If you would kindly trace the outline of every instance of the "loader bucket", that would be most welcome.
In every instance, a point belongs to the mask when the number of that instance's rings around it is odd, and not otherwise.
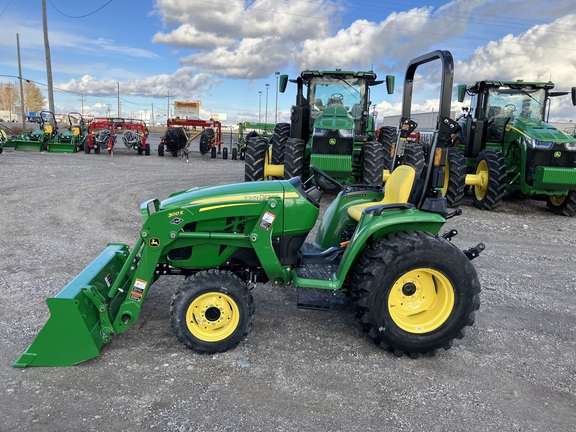
[[[119,244],[109,244],[107,248],[85,269],[60,292],[54,297],[46,300],[50,313],[50,317],[35,339],[25,352],[11,365],[15,367],[38,366],[70,366],[98,356],[101,347],[113,334],[110,324],[110,317],[118,307],[118,298],[106,302],[110,286],[126,262],[129,255],[127,245]]]

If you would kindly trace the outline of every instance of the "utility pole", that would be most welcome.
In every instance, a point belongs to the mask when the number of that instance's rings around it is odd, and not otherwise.
[[[118,116],[120,119],[121,115],[121,110],[120,93],[119,82],[117,82],[117,92],[118,110]]]
[[[269,84],[267,83],[265,84],[266,90],[266,106],[265,119],[265,123],[268,123],[268,98]]]
[[[152,109],[151,114],[152,112],[152,116],[151,123],[153,127],[154,125],[154,105],[152,102]]]
[[[279,123],[278,122],[278,103],[279,83],[279,78],[280,72],[276,71],[278,72],[275,72],[276,80],[276,92],[275,116],[275,124]]]
[[[21,105],[22,123],[22,127],[24,131],[26,128],[26,123],[25,106],[22,76],[21,60],[20,51],[19,34],[17,33],[17,41],[18,63],[19,72],[20,92]]]
[[[170,114],[170,93],[168,89],[168,93],[167,98],[168,98],[167,107],[167,123],[168,125],[168,121]]]
[[[42,0],[43,23],[44,41],[46,62],[47,76],[48,95],[49,107],[49,111],[53,113],[55,112],[54,103],[53,91],[52,72],[51,63],[49,42],[48,35],[47,18],[46,7],[46,0]]]

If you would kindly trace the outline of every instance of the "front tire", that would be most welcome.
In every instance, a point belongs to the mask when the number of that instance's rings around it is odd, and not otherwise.
[[[246,146],[245,161],[245,181],[259,181],[264,180],[264,171],[268,156],[268,142],[266,138],[258,137],[249,139]]]
[[[546,199],[548,209],[555,214],[565,216],[572,216],[576,214],[576,191],[569,191],[567,195],[561,196],[547,196]]]
[[[363,177],[363,183],[373,185],[382,186],[383,181],[384,159],[384,151],[382,146],[379,142],[369,141],[362,144],[362,155]]]
[[[284,163],[285,153],[285,147],[286,141],[290,135],[290,123],[279,123],[275,125],[274,134],[271,141],[272,149],[272,164],[276,165],[280,165]]]
[[[485,210],[492,210],[502,204],[503,199],[505,192],[505,182],[506,174],[504,158],[500,152],[491,150],[484,150],[478,155],[476,164],[475,173],[483,179],[482,184],[474,186],[474,205],[478,208]]]
[[[364,329],[376,344],[398,356],[406,354],[415,359],[423,353],[433,356],[438,348],[450,349],[453,340],[463,338],[466,327],[474,323],[475,311],[479,309],[480,284],[474,267],[461,251],[441,237],[423,232],[410,231],[393,233],[376,241],[364,251],[354,270],[351,286],[353,300]]]
[[[230,272],[225,272],[214,270],[208,270],[196,274],[185,280],[173,298],[170,310],[172,328],[179,341],[198,353],[212,354],[229,350],[235,348],[241,341],[245,339],[251,328],[254,316],[254,304],[252,296],[246,284]]]
[[[442,190],[442,194],[446,199],[448,207],[455,207],[459,206],[464,195],[466,172],[466,159],[463,152],[459,149],[455,148],[448,149],[447,162],[444,168],[445,173],[444,184]]]
[[[304,140],[296,138],[290,138],[286,141],[285,148],[286,151],[284,159],[284,179],[288,180],[294,177],[302,177],[304,168],[305,150],[306,145]]]

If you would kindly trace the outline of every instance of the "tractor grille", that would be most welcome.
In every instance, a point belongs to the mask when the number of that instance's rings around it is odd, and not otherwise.
[[[547,150],[543,150],[527,149],[526,169],[526,183],[538,187],[546,187],[546,183],[550,183],[559,187],[564,184],[575,184],[576,169],[576,152],[571,152],[566,150],[563,143],[553,145],[553,149]]]
[[[311,154],[310,164],[335,177],[349,177],[352,170],[352,158],[349,156],[327,155]]]
[[[354,142],[354,138],[345,138],[341,137],[337,130],[329,130],[325,136],[313,136],[312,151],[313,154],[335,155],[347,155],[351,156],[353,152]],[[331,139],[336,144],[330,144]]]

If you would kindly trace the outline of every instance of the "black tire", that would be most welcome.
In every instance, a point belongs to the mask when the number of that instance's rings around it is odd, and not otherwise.
[[[390,169],[390,165],[392,158],[391,152],[392,150],[392,146],[396,143],[397,133],[397,129],[394,127],[386,126],[380,128],[378,140],[382,145],[384,153],[384,169]]]
[[[138,155],[142,155],[143,154],[143,150],[142,147],[138,147],[137,150]]]
[[[453,339],[461,339],[464,335],[466,327],[474,324],[475,312],[480,306],[480,284],[474,267],[462,252],[442,237],[422,232],[411,231],[394,233],[376,241],[365,250],[355,267],[351,283],[352,296],[361,324],[372,340],[382,348],[390,351],[399,356],[407,354],[414,359],[423,354],[434,355],[439,348],[450,349]]]
[[[246,147],[245,160],[245,181],[259,181],[264,180],[264,169],[267,158],[268,146],[268,142],[265,138],[259,137],[255,137],[248,140]]]
[[[229,148],[226,147],[222,148],[222,158],[225,160],[229,159],[228,158],[228,149]]]
[[[163,157],[164,155],[164,146],[163,144],[159,144],[158,149],[158,156]]]
[[[506,171],[504,158],[500,152],[492,150],[482,150],[478,156],[476,161],[475,174],[481,174],[489,179],[482,185],[478,186],[474,186],[473,190],[474,194],[474,206],[480,209],[487,210],[492,210],[502,204],[502,202],[505,192],[505,187]]]
[[[213,129],[211,128],[206,128],[202,133],[200,139],[200,151],[201,155],[205,155],[211,147],[212,144],[214,140],[215,134]]]
[[[279,123],[275,125],[274,134],[271,141],[272,149],[272,164],[276,165],[280,165],[284,163],[285,153],[285,144],[290,135],[290,123]]]
[[[363,168],[363,183],[373,185],[382,186],[383,182],[384,158],[384,152],[383,147],[379,142],[369,141],[362,144],[361,161]]]
[[[284,179],[290,179],[294,177],[302,177],[304,168],[305,150],[306,145],[304,140],[296,138],[288,138],[285,145],[284,170]]]
[[[240,149],[239,159],[241,160],[245,160],[246,148],[246,146],[245,146]]]
[[[146,156],[150,156],[151,151],[150,146],[150,144],[146,144],[145,149],[145,154]]]
[[[254,302],[250,291],[245,283],[232,273],[215,270],[207,270],[187,278],[173,297],[170,310],[170,317],[171,326],[179,341],[198,353],[212,354],[226,351],[235,348],[241,341],[245,339],[251,328],[254,316]]]
[[[404,151],[404,164],[410,166],[414,168],[416,172],[416,178],[420,178],[422,172],[426,164],[425,156],[423,147],[419,144],[412,143],[408,143]]]
[[[178,157],[179,153],[179,151],[176,151],[171,153],[173,157]]]
[[[215,159],[217,155],[217,151],[216,147],[212,147],[210,150],[210,155],[212,159]]]
[[[572,216],[576,214],[576,191],[569,191],[567,195],[561,197],[549,196],[546,197],[547,208],[555,214],[565,216]]]
[[[84,146],[84,150],[85,154],[90,154],[90,152],[91,148],[87,145],[89,144],[87,142]]]
[[[238,150],[237,148],[233,148],[232,150],[231,159],[233,160],[237,160],[238,158]]]
[[[459,206],[464,195],[466,175],[466,159],[462,150],[455,148],[449,148],[447,156],[447,163],[443,170],[445,170],[444,185],[442,191],[443,196],[445,196],[448,207],[455,207]]]
[[[94,153],[96,154],[100,154],[100,148],[99,144],[95,144],[94,147]]]

